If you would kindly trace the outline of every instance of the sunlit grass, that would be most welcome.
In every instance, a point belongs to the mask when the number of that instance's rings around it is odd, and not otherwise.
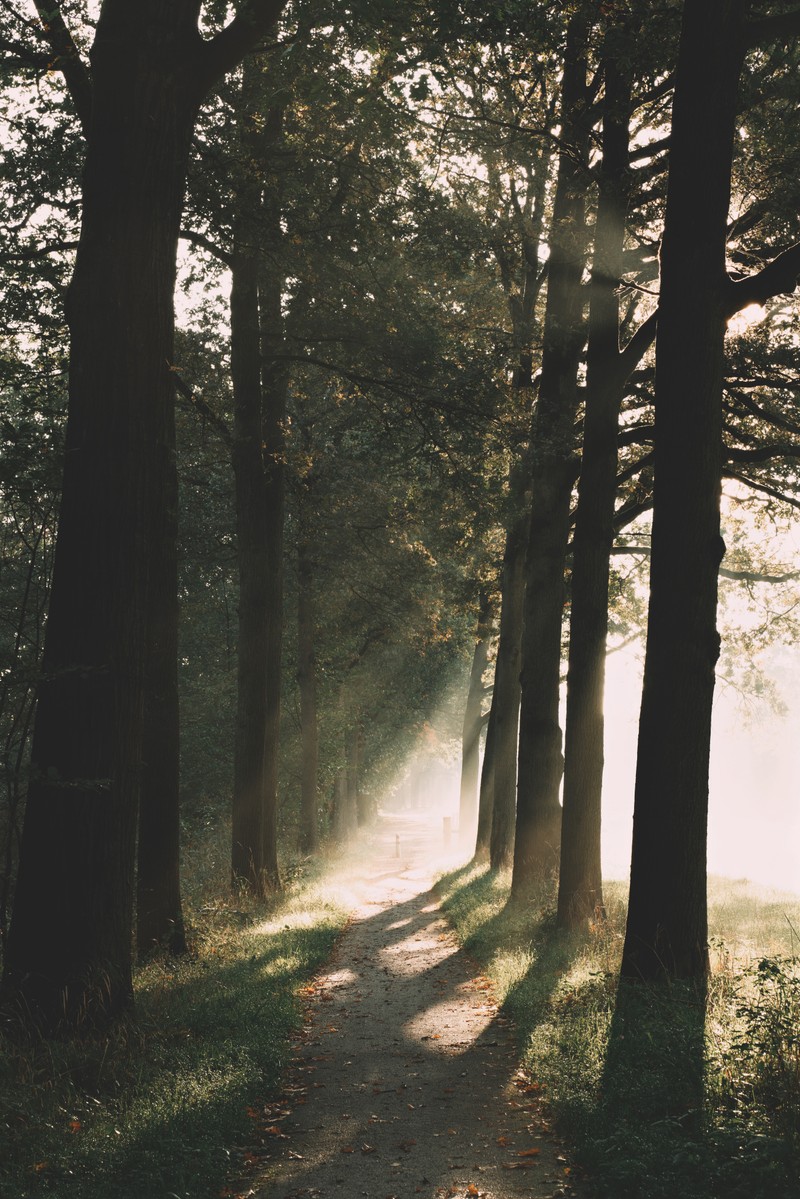
[[[690,993],[680,986],[635,996],[620,1008],[617,1003],[617,981],[624,931],[625,885],[610,883],[605,891],[609,918],[581,936],[557,930],[551,905],[544,901],[525,913],[506,905],[510,879],[471,866],[444,876],[437,886],[460,939],[491,979],[496,997],[515,1023],[522,1060],[543,1091],[562,1131],[574,1142],[586,1172],[585,1187],[604,1199],[757,1199],[798,1199],[800,1191],[800,991],[796,956],[800,898],[738,881],[712,878],[710,888],[713,969],[704,1029]]]
[[[42,1042],[33,1047],[5,1044],[0,1063],[0,1194],[18,1199],[50,1195],[59,1199],[141,1199],[169,1195],[181,1199],[218,1194],[228,1174],[237,1172],[236,1146],[248,1148],[256,1134],[252,1116],[276,1089],[290,1052],[291,1037],[303,1018],[297,993],[326,959],[347,918],[344,891],[320,878],[295,878],[286,896],[267,907],[190,888],[187,908],[193,953],[185,959],[156,958],[136,973],[136,1018],[109,1036],[89,1038],[78,1044]]]

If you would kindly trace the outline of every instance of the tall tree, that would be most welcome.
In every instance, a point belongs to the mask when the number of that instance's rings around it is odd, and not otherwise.
[[[512,891],[514,898],[522,897],[557,860],[561,814],[559,791],[562,772],[561,735],[558,712],[565,569],[572,488],[576,476],[574,426],[578,403],[578,372],[584,344],[582,275],[585,266],[587,234],[585,223],[589,137],[593,118],[587,71],[589,19],[581,9],[570,17],[566,37],[560,110],[561,146],[551,224],[546,308],[543,335],[542,366],[531,434],[531,509],[522,649],[522,679],[517,812]]]
[[[145,1],[103,0],[87,69],[55,3],[40,4],[44,27],[74,101],[87,141],[81,236],[67,304],[71,343],[67,447],[53,585],[32,749],[32,777],[25,817],[18,882],[4,975],[5,993],[30,1022],[44,1029],[109,1020],[132,1002],[130,955],[134,850],[143,743],[143,715],[150,612],[158,600],[173,604],[169,512],[174,471],[173,388],[167,366],[173,359],[173,300],[176,254],[191,135],[199,106],[221,75],[233,67],[274,21],[282,6],[277,0],[244,4],[228,27],[207,41],[198,32],[199,0]]]
[[[482,591],[480,599],[475,641],[462,729],[462,747],[459,814],[459,839],[465,847],[474,842],[477,824],[480,753],[480,740],[484,722],[482,709],[484,694],[483,677],[486,669],[492,633],[491,625],[493,616],[491,598],[487,591]]]
[[[603,701],[608,609],[609,557],[614,535],[614,509],[617,490],[617,440],[619,416],[625,381],[619,354],[619,282],[622,277],[629,183],[629,126],[632,104],[630,79],[619,61],[631,58],[618,29],[606,33],[602,66],[604,81],[602,156],[590,295],[583,450],[573,544],[563,815],[559,881],[558,922],[568,926],[580,925],[603,907],[600,850],[600,819],[603,761]]]
[[[656,364],[655,477],[649,618],[637,762],[630,900],[622,966],[622,976],[652,980],[675,978],[702,980],[707,970],[706,842],[711,711],[720,640],[716,627],[717,577],[725,546],[720,535],[720,483],[722,467],[722,390],[726,320],[744,303],[794,289],[800,270],[800,250],[794,246],[752,277],[733,282],[726,272],[726,242],[740,72],[748,44],[799,29],[797,13],[747,24],[743,0],[685,0],[672,118],[668,196],[662,249]]]

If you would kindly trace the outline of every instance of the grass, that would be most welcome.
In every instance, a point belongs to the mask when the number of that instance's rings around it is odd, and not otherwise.
[[[227,1193],[226,1179],[240,1175],[270,1095],[274,1096],[303,1015],[297,993],[324,962],[346,920],[346,900],[320,878],[295,878],[283,899],[267,906],[233,905],[221,890],[215,898],[193,884],[187,908],[193,953],[184,959],[157,958],[138,969],[136,977],[136,1017],[112,1034],[71,1044],[45,1040],[33,1047],[3,1044],[0,1060],[0,1195],[5,1199],[98,1199],[113,1195],[117,1199],[195,1199]],[[212,875],[216,848],[206,838],[186,874],[191,879]]]
[[[621,884],[607,885],[608,920],[581,936],[560,932],[546,896],[525,914],[506,906],[509,879],[471,865],[443,877],[437,887],[462,943],[492,979],[499,1002],[515,1022],[524,1063],[543,1090],[559,1129],[572,1141],[584,1172],[586,1193],[613,1199],[800,1199],[800,964],[798,955],[799,897],[769,892],[746,883],[712,879],[710,889],[713,970],[705,1010],[695,994],[679,987],[618,989],[617,978],[624,930],[625,890]]]

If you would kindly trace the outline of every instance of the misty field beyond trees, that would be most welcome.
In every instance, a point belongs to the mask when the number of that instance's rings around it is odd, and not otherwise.
[[[735,812],[773,835],[736,854],[736,872],[788,887],[798,882],[797,758],[786,757],[797,660],[800,271],[800,10],[788,0],[503,0],[499,3],[333,0],[16,0],[0,5],[3,328],[1,361],[0,952],[2,956],[0,1106],[10,1146],[9,1194],[91,1197],[96,1180],[118,1195],[231,1193],[219,1141],[241,1144],[241,1113],[276,1089],[297,1017],[296,994],[326,959],[348,909],[325,871],[357,862],[386,812],[443,821],[461,855],[438,885],[443,906],[515,1021],[523,1066],[545,1081],[557,1126],[574,1144],[586,1195],[800,1195],[800,991],[795,900],[713,880],[709,921],[708,861],[726,861]],[[603,803],[617,832],[604,849],[631,887],[603,882]],[[169,1121],[138,1104],[174,1076]],[[203,1029],[204,1050],[176,1045],[182,1027]],[[709,841],[709,771],[721,798]],[[235,1077],[202,1100],[210,1077]]]

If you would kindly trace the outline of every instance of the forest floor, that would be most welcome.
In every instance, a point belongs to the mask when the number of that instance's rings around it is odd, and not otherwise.
[[[325,971],[307,989],[306,1022],[280,1099],[265,1109],[260,1148],[247,1156],[249,1193],[263,1199],[357,1199],[400,1199],[475,1196],[503,1199],[524,1195],[541,1199],[575,1194],[569,1164],[547,1121],[537,1083],[519,1068],[514,1031],[492,998],[490,983],[460,948],[431,888],[442,845],[442,825],[412,817],[383,815],[364,852],[357,878],[348,878],[357,905]]]

